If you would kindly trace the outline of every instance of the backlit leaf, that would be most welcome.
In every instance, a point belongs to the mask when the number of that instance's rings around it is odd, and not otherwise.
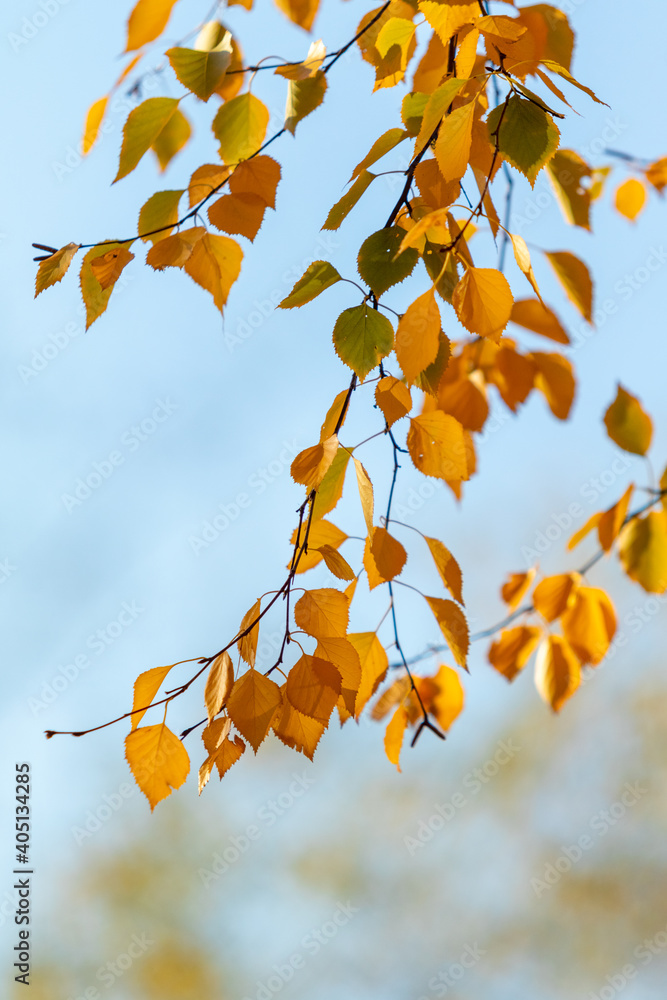
[[[126,51],[129,52],[137,49],[155,40],[166,28],[171,12],[176,0],[138,0],[129,17],[127,28],[127,38]]]
[[[364,517],[368,534],[371,535],[373,531],[374,499],[372,484],[367,472],[362,463],[354,457],[354,463],[359,493]]]
[[[609,552],[625,521],[634,485],[630,483],[619,501],[601,515],[597,527],[600,544],[605,552]]]
[[[534,362],[537,367],[538,371],[535,377],[535,387],[542,391],[553,414],[559,419],[564,420],[568,417],[574,398],[576,386],[572,366],[568,359],[558,353],[550,353],[532,352],[526,356]]]
[[[229,654],[226,650],[214,660],[209,671],[205,687],[204,698],[210,723],[223,708],[230,694],[234,681],[234,668]]]
[[[216,307],[222,311],[230,290],[240,272],[243,253],[238,243],[226,237],[205,233],[195,244],[191,253],[185,262],[184,268],[193,280],[212,295]]]
[[[616,630],[616,618],[613,606],[607,594],[599,588],[579,587],[567,609],[561,616],[561,625],[566,639],[581,663],[597,665],[605,656]]]
[[[153,142],[151,147],[157,158],[160,171],[164,172],[173,158],[187,143],[191,135],[192,130],[188,118],[177,108]]]
[[[316,15],[318,11],[320,0],[275,0],[277,6],[290,20],[307,31],[311,30]]]
[[[193,227],[192,229],[184,230],[162,239],[155,243],[148,252],[145,262],[157,270],[162,270],[169,266],[183,267],[191,255],[195,245],[206,233],[205,227]]]
[[[277,737],[289,748],[305,754],[312,762],[319,741],[328,725],[307,716],[298,711],[285,699],[282,709],[276,716],[273,723],[273,729]]]
[[[364,303],[343,311],[336,321],[333,333],[333,343],[339,358],[353,370],[362,382],[371,370],[377,366],[382,358],[389,354],[393,347],[394,331],[390,321],[381,312]]]
[[[143,672],[137,678],[134,684],[133,701],[131,720],[131,732],[136,729],[144,716],[147,708],[153,701],[164,679],[171,669],[173,665],[162,667],[156,667]]]
[[[409,135],[404,129],[398,128],[390,129],[377,139],[365,157],[358,163],[353,172],[350,179],[351,181],[373,164],[389,152]]]
[[[568,297],[588,323],[592,323],[593,299],[593,285],[588,268],[581,260],[572,253],[562,251],[560,252],[544,252]]]
[[[493,667],[511,682],[524,667],[539,643],[542,633],[538,627],[519,626],[503,630],[497,639],[493,641],[488,654],[489,661]]]
[[[462,574],[458,562],[440,540],[425,536],[428,547],[439,574],[445,587],[460,604],[464,604],[462,593]]]
[[[634,222],[644,206],[647,195],[646,189],[642,182],[635,178],[630,178],[621,184],[617,189],[615,195],[615,206],[617,210],[629,220]]]
[[[463,669],[467,670],[467,656],[469,645],[469,635],[468,626],[465,616],[459,606],[452,601],[431,597],[425,597],[439,625],[443,635],[456,661]]]
[[[92,104],[87,113],[81,147],[82,156],[86,156],[89,153],[99,136],[101,125],[108,103],[108,96],[104,96]]]
[[[245,193],[224,195],[212,204],[208,210],[208,216],[211,223],[219,229],[230,234],[240,234],[253,241],[261,226],[267,206],[263,199],[256,194]]]
[[[607,410],[604,417],[604,422],[609,436],[621,449],[634,454],[645,455],[650,447],[653,430],[652,420],[642,407],[640,401],[625,390],[619,383],[616,398]]]
[[[290,470],[292,477],[295,482],[305,485],[308,493],[318,488],[331,465],[338,451],[338,437],[334,434],[323,442],[308,448],[299,453],[293,461]]]
[[[347,449],[340,447],[332,463],[318,488],[313,507],[313,521],[315,522],[335,508],[342,495],[347,466],[351,454]]]
[[[365,169],[358,175],[353,184],[345,194],[332,206],[322,227],[325,230],[337,230],[352,209],[357,203],[377,175]]]
[[[581,671],[579,662],[567,641],[560,636],[554,635],[545,638],[540,645],[538,650],[535,669],[535,681],[539,694],[552,708],[554,712],[558,712],[567,699],[576,691],[581,681]]]
[[[150,196],[140,210],[138,225],[139,234],[144,241],[154,243],[168,236],[178,221],[179,215],[178,211],[180,200],[184,192],[183,190],[170,190],[157,192]]]
[[[159,802],[181,786],[186,780],[190,767],[189,757],[181,741],[163,722],[162,724],[139,728],[130,733],[125,739],[125,756],[138,786],[148,799],[152,811]]]
[[[99,283],[102,289],[112,289],[126,265],[133,259],[135,255],[130,252],[127,244],[123,244],[116,247],[108,249],[100,255],[89,260],[92,273]]]
[[[36,276],[35,289],[35,297],[47,288],[62,280],[80,246],[74,243],[70,243],[53,254],[40,262]]]
[[[412,406],[410,390],[403,382],[393,376],[386,376],[377,383],[375,393],[375,400],[383,415],[388,426],[391,427],[396,421],[409,413]]]
[[[386,754],[389,761],[396,766],[398,771],[401,771],[399,760],[401,750],[408,719],[405,708],[401,705],[396,710],[387,727],[384,740],[384,745]]]
[[[106,243],[90,249],[84,257],[80,273],[80,287],[86,310],[86,330],[106,310],[109,298],[113,289],[113,285],[102,288],[91,267],[92,261],[113,250],[120,249],[121,244],[113,243]]]
[[[358,270],[360,275],[378,298],[392,286],[401,282],[411,274],[419,257],[418,252],[412,248],[399,253],[405,231],[396,225],[378,231],[367,238],[361,246],[358,257]]]
[[[359,717],[363,709],[385,676],[388,666],[387,655],[375,632],[349,633],[347,637],[358,653],[361,667],[361,679],[355,705],[355,717]]]
[[[409,305],[405,313],[400,317],[397,328],[395,342],[396,357],[408,382],[411,382],[435,360],[439,347],[439,337],[441,321],[439,309],[435,297],[435,292],[432,288]]]
[[[315,75],[304,80],[290,80],[288,84],[288,91],[285,115],[285,128],[294,136],[296,125],[323,103],[327,87],[327,78],[323,71],[318,71]]]
[[[472,140],[472,128],[477,101],[473,100],[453,111],[443,119],[439,129],[434,149],[435,155],[441,174],[446,182],[460,180],[466,172],[469,160]]]
[[[289,295],[284,298],[279,304],[279,308],[285,309],[299,307],[315,298],[324,290],[342,279],[335,267],[326,261],[316,261],[309,265],[301,278],[297,281]]]
[[[533,603],[536,609],[547,622],[551,622],[562,615],[576,596],[577,590],[581,582],[581,578],[578,573],[565,573],[545,578],[535,588],[533,595]]]
[[[261,611],[261,599],[259,598],[244,616],[239,627],[239,632],[245,632],[255,621],[256,623],[247,634],[241,637],[238,641],[237,645],[240,656],[250,667],[254,667],[259,633],[259,623],[258,619]]]
[[[640,584],[646,591],[654,593],[664,593],[667,588],[667,511],[651,511],[646,517],[632,519],[622,530],[619,537],[619,556],[624,569],[629,578]]]
[[[370,553],[380,578],[385,582],[392,580],[402,572],[407,559],[407,554],[401,543],[396,539],[383,527],[375,527],[371,533]]]
[[[562,344],[567,344],[571,341],[555,313],[541,302],[535,299],[515,300],[510,317],[510,321],[525,328]]]
[[[230,169],[222,164],[205,164],[193,171],[188,187],[189,206],[191,208],[214,193],[230,176]]]
[[[302,555],[298,564],[297,573],[302,573],[322,562],[323,557],[320,550],[322,546],[329,546],[336,549],[349,537],[335,525],[327,520],[314,520],[314,514],[308,537],[308,552]],[[296,540],[296,528],[290,540],[293,546]],[[301,528],[301,540],[305,538],[305,526]]]
[[[267,155],[258,155],[242,162],[234,169],[229,182],[230,190],[235,194],[252,194],[261,198],[267,206],[275,209],[276,193],[277,187],[281,177],[281,168],[277,161]]]
[[[425,475],[452,481],[468,479],[468,468],[467,451],[463,428],[459,421],[439,409],[411,418],[407,441],[407,445],[414,464]]]
[[[502,599],[508,606],[510,610],[516,609],[531,586],[536,574],[536,569],[532,568],[525,572],[513,573],[509,574],[508,578],[501,588],[501,595]]]
[[[339,579],[350,581],[356,578],[356,574],[341,554],[330,545],[326,544],[318,548],[329,570]]]
[[[590,186],[585,186],[582,182],[592,179],[592,169],[578,154],[571,150],[557,150],[547,165],[547,169],[557,197],[566,219],[573,225],[590,230],[590,215],[591,193]]]
[[[317,589],[319,590],[306,591],[296,604],[294,610],[295,623],[305,632],[317,638],[321,636],[344,636],[346,632],[349,618],[349,602],[345,595],[340,591],[330,588]]]
[[[219,48],[209,51],[201,51],[177,47],[169,49],[165,53],[179,81],[202,101],[207,102],[217,89],[231,61],[231,41],[228,48]]]
[[[323,724],[327,724],[341,692],[341,676],[330,661],[304,654],[291,669],[288,675],[285,690],[287,700],[297,711]]]
[[[472,333],[489,338],[498,344],[512,313],[513,301],[512,293],[505,276],[496,269],[469,267],[454,290],[452,297],[452,304],[462,325]]]
[[[252,667],[235,682],[227,704],[227,711],[235,727],[250,744],[256,754],[270,727],[276,712],[282,701],[281,693],[277,684]]]
[[[539,172],[557,150],[560,138],[560,133],[550,114],[530,101],[514,95],[490,112],[487,122],[490,141],[497,144],[502,157],[526,176],[532,187]]]
[[[144,155],[153,145],[163,130],[177,112],[179,99],[157,97],[147,99],[130,112],[123,128],[123,139],[118,170],[114,183],[133,171]]]
[[[250,92],[236,96],[221,106],[212,122],[212,130],[219,143],[219,152],[222,160],[227,164],[233,164],[252,156],[261,146],[264,140],[269,119],[269,111],[263,103]]]

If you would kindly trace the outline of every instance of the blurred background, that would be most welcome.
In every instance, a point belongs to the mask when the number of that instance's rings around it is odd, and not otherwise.
[[[104,316],[85,334],[75,272],[34,301],[33,240],[57,246],[131,234],[143,201],[156,189],[183,187],[196,165],[216,159],[208,109],[187,104],[197,135],[160,178],[149,156],[129,178],[111,188],[127,105],[120,99],[101,143],[82,160],[80,140],[85,111],[112,84],[123,64],[125,6],[19,0],[0,14],[5,128],[0,244],[3,297],[0,436],[3,464],[0,603],[5,663],[2,714],[3,869],[0,884],[3,976],[13,988],[13,777],[15,761],[30,761],[33,775],[33,996],[41,1000],[173,998],[361,997],[560,998],[662,998],[667,954],[665,867],[664,603],[625,580],[612,560],[597,565],[590,582],[610,588],[624,639],[556,719],[539,700],[528,670],[511,687],[486,664],[484,643],[473,650],[464,711],[444,745],[425,734],[395,772],[383,756],[383,729],[369,721],[325,734],[313,764],[272,740],[197,797],[196,775],[151,815],[123,760],[121,725],[84,738],[44,740],[43,729],[86,729],[127,710],[139,671],[219,649],[258,595],[282,580],[300,494],[288,475],[292,456],[315,440],[329,400],[350,381],[330,346],[333,317],[356,300],[348,285],[337,286],[297,314],[272,310],[311,260],[326,257],[351,278],[362,238],[382,225],[399,192],[393,175],[379,180],[337,233],[321,233],[320,225],[374,139],[393,124],[405,86],[372,94],[372,71],[354,52],[331,72],[325,105],[271,149],[284,168],[276,206],[251,247],[223,318],[185,274],[156,274],[135,260]],[[664,253],[665,207],[656,196],[633,227],[611,209],[612,189],[627,175],[617,166],[611,187],[593,209],[593,235],[565,226],[545,174],[516,192],[512,226],[533,248],[572,249],[588,262],[596,281],[596,301],[618,307],[589,329],[559,293],[546,266],[534,252],[537,280],[571,333],[579,390],[570,420],[558,423],[535,395],[514,419],[500,403],[479,446],[480,474],[465,486],[463,503],[406,468],[395,493],[404,521],[442,539],[463,565],[466,604],[473,631],[502,618],[498,589],[507,571],[527,568],[536,540],[577,501],[585,510],[540,557],[544,572],[577,567],[592,549],[565,554],[565,540],[592,512],[612,505],[630,481],[646,484],[663,472],[667,450],[667,402],[664,391],[664,263],[645,283],[639,276],[649,256]],[[561,141],[600,166],[605,145],[651,159],[667,154],[667,112],[659,97],[667,15],[658,0],[647,0],[629,19],[626,4],[568,0],[562,4],[578,36],[573,71],[611,107],[595,105],[577,92]],[[251,14],[236,6],[220,14],[252,62],[270,53],[300,59],[310,42],[265,0]],[[620,379],[654,417],[653,462],[622,458],[600,422]],[[368,4],[325,2],[313,30],[333,50],[351,38]],[[403,645],[410,656],[438,639],[429,610],[401,589],[399,610]],[[88,499],[72,507],[63,498],[116,449],[124,460]],[[207,5],[180,0],[161,51],[205,17]],[[379,440],[362,457],[380,494],[388,487],[387,441]],[[385,609],[382,596],[362,594],[353,607],[353,628],[372,628]],[[285,84],[266,75],[252,85],[281,123]],[[407,581],[437,578],[408,531]],[[176,732],[201,717],[199,690],[169,715]],[[354,491],[333,519],[355,535],[361,520]],[[205,547],[193,543],[220,512],[229,523]],[[359,404],[349,419],[350,442],[370,434]],[[387,298],[396,309],[420,288],[416,275]],[[160,407],[169,415],[141,440],[133,429]],[[155,92],[180,95],[178,83],[165,71]],[[268,622],[259,655],[271,657],[273,628]],[[521,333],[518,341],[538,349],[538,338]],[[343,553],[358,562],[353,539]],[[199,763],[194,733],[187,748]]]

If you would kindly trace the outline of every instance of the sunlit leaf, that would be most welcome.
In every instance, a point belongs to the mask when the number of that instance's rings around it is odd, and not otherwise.
[[[581,670],[579,662],[567,641],[560,636],[553,635],[545,638],[538,648],[535,670],[535,681],[539,694],[552,708],[557,713],[567,699],[576,691],[581,681]]]
[[[163,722],[162,724],[139,728],[130,733],[125,739],[125,756],[138,786],[148,799],[152,811],[159,802],[181,786],[186,780],[190,767],[189,757],[182,742]]]
[[[227,704],[227,712],[236,728],[252,747],[256,754],[270,727],[276,712],[282,702],[281,692],[277,684],[252,667],[235,682]]]
[[[604,417],[604,421],[609,437],[622,449],[633,454],[644,455],[650,448],[653,431],[652,420],[642,407],[640,401],[625,390],[619,383],[616,398],[607,410]]]
[[[36,277],[35,288],[35,297],[47,288],[62,280],[80,246],[74,243],[70,243],[53,254],[40,262]]]

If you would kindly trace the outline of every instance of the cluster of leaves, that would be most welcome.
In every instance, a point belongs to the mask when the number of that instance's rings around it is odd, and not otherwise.
[[[155,192],[141,209],[136,237],[46,250],[37,274],[37,294],[62,278],[78,250],[85,249],[80,281],[89,325],[103,313],[136,239],[150,243],[145,262],[154,269],[180,268],[210,294],[221,311],[241,270],[243,251],[234,236],[255,240],[267,209],[274,209],[282,168],[265,148],[323,103],[329,70],[354,43],[375,73],[375,89],[396,87],[412,69],[411,89],[401,101],[400,124],[381,135],[352,172],[349,189],[330,211],[322,228],[337,230],[379,175],[369,169],[404,144],[411,149],[402,192],[383,226],[366,237],[358,254],[358,284],[324,260],[312,263],[279,307],[299,309],[342,280],[362,296],[333,322],[333,349],[351,372],[350,384],[330,403],[317,442],[296,456],[290,472],[307,492],[292,539],[292,558],[284,585],[255,601],[231,640],[214,656],[201,658],[195,676],[155,700],[171,666],[147,670],[136,681],[126,757],[152,807],[186,779],[190,760],[181,739],[162,724],[138,726],[148,707],[170,703],[206,672],[205,760],[199,771],[200,791],[216,767],[221,778],[250,745],[255,753],[270,730],[288,746],[311,757],[335,709],[342,723],[359,716],[389,673],[385,644],[397,649],[404,672],[379,693],[370,715],[379,720],[391,711],[385,738],[386,754],[396,766],[407,727],[414,728],[413,744],[425,728],[442,737],[463,708],[463,691],[457,670],[442,663],[432,676],[416,677],[401,648],[393,593],[409,554],[393,532],[392,502],[401,452],[425,475],[444,481],[458,499],[476,470],[475,437],[485,428],[491,391],[515,414],[535,389],[560,421],[569,416],[576,389],[574,366],[562,351],[526,350],[516,338],[524,329],[566,348],[570,339],[558,315],[543,300],[527,244],[504,224],[493,200],[499,182],[512,185],[513,171],[533,185],[540,171],[547,170],[567,222],[590,230],[591,205],[602,193],[612,167],[592,167],[574,151],[560,148],[559,120],[570,106],[563,83],[601,101],[570,73],[574,38],[565,14],[547,3],[516,9],[513,0],[501,0],[507,13],[489,14],[486,3],[455,0],[392,0],[363,16],[353,40],[331,54],[316,40],[301,61],[244,66],[240,45],[220,21],[204,24],[191,49],[180,45],[166,50],[169,65],[187,92],[182,98],[154,97],[137,104],[126,120],[116,182],[130,173],[151,148],[163,170],[190,137],[191,128],[180,106],[188,97],[217,106],[211,125],[221,161],[197,167],[185,188]],[[665,511],[649,511],[665,494],[664,481],[642,508],[629,514],[632,485],[609,511],[596,514],[574,540],[596,527],[602,551],[581,570],[544,579],[534,588],[529,606],[518,607],[534,582],[536,570],[512,575],[501,592],[510,612],[504,623],[471,638],[464,611],[461,568],[442,540],[423,536],[448,597],[424,595],[458,670],[466,670],[470,639],[499,632],[489,651],[489,662],[511,681],[537,648],[536,681],[543,698],[557,711],[580,683],[582,666],[600,663],[616,631],[615,613],[607,593],[585,584],[585,572],[617,542],[624,571],[649,591],[667,590],[667,524]],[[355,446],[340,439],[358,385],[373,380],[382,423],[377,432],[390,442],[394,471],[384,517],[376,517],[373,486]],[[604,420],[610,436],[621,448],[645,455],[653,428],[639,401],[621,387]],[[543,250],[541,254],[572,304],[587,323],[593,323],[593,282],[586,263],[568,250]],[[128,53],[135,52],[115,86],[121,85],[166,26],[174,1],[139,0],[128,22]],[[351,565],[339,550],[349,536],[328,518],[342,497],[349,465],[353,465],[366,532],[361,566]],[[625,158],[636,174],[616,188],[615,206],[632,221],[646,200],[646,182],[660,194],[667,183],[667,158],[647,165]],[[375,631],[349,633],[349,609],[362,573],[370,590],[386,585],[390,607]],[[267,138],[269,109],[245,84],[266,68],[286,79],[286,113],[281,129]],[[286,606],[284,639],[275,664],[264,674],[255,665],[260,621],[280,598]],[[427,289],[398,313],[382,299],[421,265]],[[295,577],[322,563],[342,586],[306,590],[291,608]],[[297,24],[310,31],[319,0],[277,0],[278,7]],[[498,267],[481,266],[471,240],[483,225],[501,247]],[[510,246],[529,295],[517,298],[503,272],[504,249]],[[95,102],[86,120],[84,150],[93,146],[109,100]],[[539,624],[508,625],[523,615],[539,615]],[[284,671],[284,658],[295,645],[302,654]],[[393,633],[389,644],[377,635],[386,620]],[[459,321],[463,336],[445,335],[442,320],[449,329]],[[415,67],[418,29],[426,44]],[[520,331],[514,338],[505,333],[510,322]],[[468,197],[467,185],[477,186],[477,200]],[[549,632],[558,621],[563,635]],[[282,686],[269,675],[283,674]]]

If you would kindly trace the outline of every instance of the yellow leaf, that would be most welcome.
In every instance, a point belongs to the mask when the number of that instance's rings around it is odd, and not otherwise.
[[[494,43],[500,42],[502,48],[502,41],[508,41],[512,42],[516,41],[526,33],[526,27],[517,22],[517,20],[504,15],[499,15],[495,16],[483,16],[476,22],[476,26],[481,33],[491,38]]]
[[[192,130],[188,120],[180,110],[176,109],[175,113],[171,116],[162,130],[152,143],[151,147],[157,158],[160,171],[164,172],[175,155],[185,146],[191,135]]]
[[[311,30],[316,15],[318,11],[320,0],[275,0],[277,6],[291,21],[307,31]]]
[[[285,699],[282,710],[276,717],[273,724],[273,730],[282,743],[295,751],[304,753],[312,761],[316,747],[326,729],[327,725],[305,715],[298,711]]]
[[[434,149],[435,155],[441,174],[446,182],[460,180],[464,175],[467,169],[471,150],[473,121],[477,102],[476,98],[468,103],[456,109],[444,118],[440,126]]]
[[[178,108],[179,99],[159,97],[147,99],[130,112],[123,128],[123,138],[118,170],[114,183],[133,171],[144,155],[153,145],[175,114]]]
[[[514,234],[510,234],[516,263],[529,282],[541,302],[541,297],[538,285],[533,270],[529,250],[524,240],[521,236]]]
[[[357,203],[377,175],[365,169],[356,179],[353,184],[345,194],[332,206],[322,227],[325,230],[337,230],[352,209]]]
[[[235,682],[227,704],[227,712],[237,730],[244,736],[256,753],[268,732],[276,712],[282,701],[280,689],[276,683],[253,668],[251,668]]]
[[[285,128],[293,135],[299,122],[309,115],[321,105],[324,99],[327,87],[327,77],[323,71],[318,71],[315,75],[304,80],[289,80],[288,85],[288,90],[285,114]]]
[[[542,633],[539,628],[530,626],[521,626],[503,630],[498,638],[492,644],[489,650],[488,656],[490,664],[509,681],[513,680],[526,664],[539,643]]]
[[[459,606],[452,601],[427,596],[426,599],[439,625],[445,639],[456,661],[463,669],[467,670],[467,656],[469,645],[469,634],[467,622],[463,613]]]
[[[403,706],[399,706],[394,714],[387,727],[384,740],[385,751],[389,761],[396,766],[398,771],[401,771],[399,760],[401,750],[408,719],[406,711]]]
[[[237,645],[240,656],[250,667],[254,667],[259,633],[259,623],[258,620],[248,633],[239,639]],[[244,616],[239,627],[239,632],[242,633],[252,625],[259,617],[261,609],[261,599],[257,599],[255,603]]]
[[[90,151],[97,140],[108,102],[108,96],[104,96],[92,104],[87,113],[81,147],[82,156],[86,156]]]
[[[538,650],[535,671],[535,683],[541,696],[552,708],[557,713],[567,699],[576,691],[581,681],[581,672],[580,665],[573,651],[565,639],[559,636],[549,636],[543,640]]]
[[[83,259],[80,274],[80,287],[86,310],[86,330],[106,310],[110,296],[113,290],[113,284],[103,289],[92,269],[91,262],[115,249],[120,249],[120,244],[109,242],[90,249]]]
[[[535,387],[542,392],[553,414],[559,419],[564,420],[568,417],[574,398],[576,386],[571,363],[562,354],[550,353],[532,352],[525,357],[534,362],[538,370],[535,379]]]
[[[368,535],[372,534],[373,530],[374,500],[372,483],[362,463],[354,457],[354,463],[362,509],[367,529]]]
[[[185,782],[190,768],[189,757],[181,741],[163,724],[139,728],[130,733],[125,739],[125,756],[138,786],[148,799],[152,811],[158,802],[170,795],[173,789],[178,789]]]
[[[427,159],[421,161],[417,166],[414,172],[414,178],[423,199],[427,206],[434,210],[447,210],[457,198],[460,190],[460,180],[446,181],[442,175],[435,159]],[[444,212],[442,217],[446,218]]]
[[[214,718],[221,711],[230,695],[234,681],[234,668],[229,654],[226,650],[213,661],[206,682],[204,697],[210,724]]]
[[[296,604],[294,610],[295,621],[299,628],[316,638],[323,636],[344,636],[347,629],[349,614],[349,602],[346,596],[338,590],[330,588],[324,588],[311,591],[306,591]]]
[[[509,346],[502,346],[495,355],[495,367],[487,370],[486,375],[487,381],[493,382],[497,387],[506,405],[514,412],[519,404],[523,403],[533,388],[537,371],[537,367],[532,361]]]
[[[361,669],[361,680],[355,702],[355,717],[358,718],[366,704],[373,695],[385,676],[388,668],[388,662],[386,652],[374,632],[348,634],[347,638],[358,653]]]
[[[296,64],[286,64],[285,66],[277,67],[274,72],[279,75],[289,80],[303,80],[313,76],[319,69],[326,55],[326,48],[321,39],[311,43],[307,55],[304,61]]]
[[[344,705],[350,716],[354,714],[356,698],[362,676],[359,654],[348,638],[338,637],[320,637],[315,652],[315,656],[328,661],[336,667],[342,678],[341,697]]]
[[[333,434],[323,442],[308,448],[299,453],[293,461],[290,470],[292,477],[295,482],[305,485],[308,493],[318,488],[332,464],[338,450],[338,440],[337,435]]]
[[[421,690],[422,699],[428,712],[432,714],[443,731],[447,732],[453,722],[463,710],[465,695],[461,681],[455,670],[443,664],[439,668],[437,673],[432,678],[425,678],[432,683],[432,692],[429,696]]]
[[[236,280],[240,272],[243,253],[238,243],[226,237],[205,233],[195,244],[183,267],[193,280],[212,295],[216,307],[222,311],[232,285]]]
[[[249,92],[232,98],[221,106],[212,123],[212,130],[219,143],[220,158],[227,164],[234,164],[251,156],[260,148],[264,140],[269,119],[268,109],[259,99]]]
[[[439,337],[441,321],[439,309],[435,297],[435,292],[432,288],[409,305],[406,311],[399,319],[395,340],[395,349],[398,362],[408,382],[413,382],[436,358],[439,347]]]
[[[631,178],[620,185],[617,189],[615,195],[615,206],[618,212],[630,220],[634,222],[644,206],[647,195],[646,189],[643,183],[637,179]]]
[[[450,481],[464,480],[469,479],[467,451],[463,428],[459,421],[439,410],[435,410],[410,419],[410,428],[407,438],[408,450],[417,469],[426,475]]]
[[[230,176],[230,169],[222,165],[204,164],[195,170],[192,175],[188,187],[189,204],[190,208],[202,201],[223,185]]]
[[[171,12],[176,0],[138,0],[130,15],[127,26],[127,37],[126,52],[133,51],[155,40],[166,28]]]
[[[562,251],[560,252],[544,252],[568,297],[585,319],[592,324],[593,297],[593,284],[587,265],[572,253]]]
[[[125,266],[134,259],[134,255],[129,250],[127,245],[123,244],[104,253],[90,260],[90,269],[103,290],[112,289]]]
[[[601,589],[589,587],[580,587],[560,619],[564,635],[576,655],[583,664],[598,664],[605,656],[616,630],[616,618],[613,606],[607,594]]]
[[[45,289],[62,280],[80,246],[74,243],[70,243],[40,262],[36,277],[35,298]]]
[[[327,724],[341,692],[341,675],[330,661],[304,654],[291,669],[288,675],[285,690],[287,701],[299,712],[323,724]]]
[[[218,770],[220,779],[240,758],[245,751],[246,745],[237,734],[233,741],[227,738],[232,721],[227,717],[216,719],[206,727],[202,733],[202,737],[208,756],[201,768],[199,773],[200,793],[207,781],[214,765]]]
[[[479,376],[479,372],[473,372],[471,377],[461,378],[451,382],[442,381],[438,391],[438,407],[458,420],[465,429],[478,432],[482,430],[488,416],[489,410],[486,398],[484,382]]]
[[[170,266],[183,267],[191,255],[195,245],[206,233],[205,227],[195,227],[191,229],[181,231],[156,242],[147,253],[146,263],[158,271]]]
[[[409,413],[413,404],[409,388],[398,379],[392,376],[385,376],[377,383],[375,393],[375,400],[383,415],[388,426],[391,427],[396,421]]]
[[[323,519],[312,521],[308,538],[308,552],[302,555],[298,563],[297,573],[302,573],[312,568],[322,561],[323,557],[320,551],[321,547],[326,545],[337,549],[348,536],[332,523]],[[296,528],[292,534],[291,543],[294,546],[296,539]],[[302,541],[305,534],[305,526],[302,526]]]
[[[411,686],[410,679],[406,676],[402,676],[393,682],[379,697],[371,709],[371,718],[375,721],[379,721],[385,717],[391,710],[395,706],[403,701],[408,695],[411,690]]]
[[[152,668],[140,674],[137,678],[134,685],[133,703],[131,721],[131,732],[137,728],[147,709],[151,704],[164,679],[172,668],[173,664],[168,666]]]
[[[339,419],[345,407],[345,415],[347,415],[347,406],[349,394],[348,390],[343,390],[337,394],[332,404],[327,412],[325,419],[321,427],[320,436],[320,444],[335,432]],[[340,425],[342,428],[345,417]]]
[[[480,13],[479,3],[458,3],[446,4],[440,3],[435,0],[420,0],[419,9],[445,46],[455,33],[466,24],[471,23],[477,19]]]
[[[667,512],[663,510],[649,513],[646,517],[633,519],[622,530],[619,537],[619,558],[628,577],[641,585],[646,591],[654,593],[664,593],[667,588]]]
[[[469,267],[454,290],[452,297],[452,304],[462,325],[472,333],[488,338],[498,344],[512,313],[513,297],[508,283],[503,274],[494,269]]]
[[[535,588],[533,595],[533,603],[536,609],[548,623],[562,615],[575,598],[581,579],[579,573],[567,573],[548,577],[541,581]]]
[[[202,101],[207,102],[219,86],[231,62],[231,36],[228,32],[226,38],[214,49],[206,51],[177,47],[168,49],[165,53],[179,81]]]
[[[601,515],[597,526],[600,544],[605,552],[609,552],[625,521],[634,485],[630,483],[619,501]]]
[[[428,99],[423,111],[413,154],[417,156],[431,141],[435,132],[449,113],[454,99],[469,82],[468,80],[455,77],[450,77],[440,86],[435,89]],[[445,69],[441,66],[441,73]]]
[[[569,344],[570,340],[555,313],[540,301],[534,299],[516,300],[513,305],[510,320],[518,325],[562,344]]]
[[[428,547],[439,574],[445,587],[460,604],[464,604],[462,593],[462,574],[458,562],[440,540],[425,536]]]
[[[514,610],[520,603],[532,584],[536,574],[536,569],[532,568],[525,572],[513,573],[509,574],[508,579],[501,588],[501,595],[502,599],[508,606],[509,610]]]
[[[567,221],[573,225],[590,230],[590,206],[592,198],[590,186],[585,186],[583,182],[592,179],[592,169],[578,154],[571,150],[558,150],[546,166],[559,203]]]
[[[378,583],[391,581],[401,573],[407,559],[407,555],[403,546],[383,527],[375,527],[369,536],[368,547],[364,555],[364,563],[368,571],[368,555],[372,557],[373,567],[377,573],[372,582],[369,575],[369,584],[371,588]]]
[[[341,554],[330,545],[326,544],[318,547],[317,551],[320,552],[329,570],[339,579],[350,581],[356,578],[356,574]]]
[[[651,419],[643,409],[638,399],[629,393],[618,383],[616,398],[607,410],[604,417],[604,422],[609,436],[621,449],[634,454],[645,455],[651,444],[653,428]]]
[[[169,190],[157,192],[150,197],[141,208],[138,223],[139,234],[144,241],[154,243],[169,236],[179,219],[178,208],[184,190]]]
[[[342,495],[347,466],[350,456],[350,451],[340,446],[330,467],[318,488],[313,507],[313,522],[317,521],[335,508]]]
[[[411,226],[402,238],[399,249],[400,253],[409,248],[417,248],[421,250],[425,247],[427,239],[436,244],[441,244],[449,241],[449,231],[447,223],[449,216],[449,208],[446,206],[429,212]],[[435,161],[427,160],[427,164]]]

